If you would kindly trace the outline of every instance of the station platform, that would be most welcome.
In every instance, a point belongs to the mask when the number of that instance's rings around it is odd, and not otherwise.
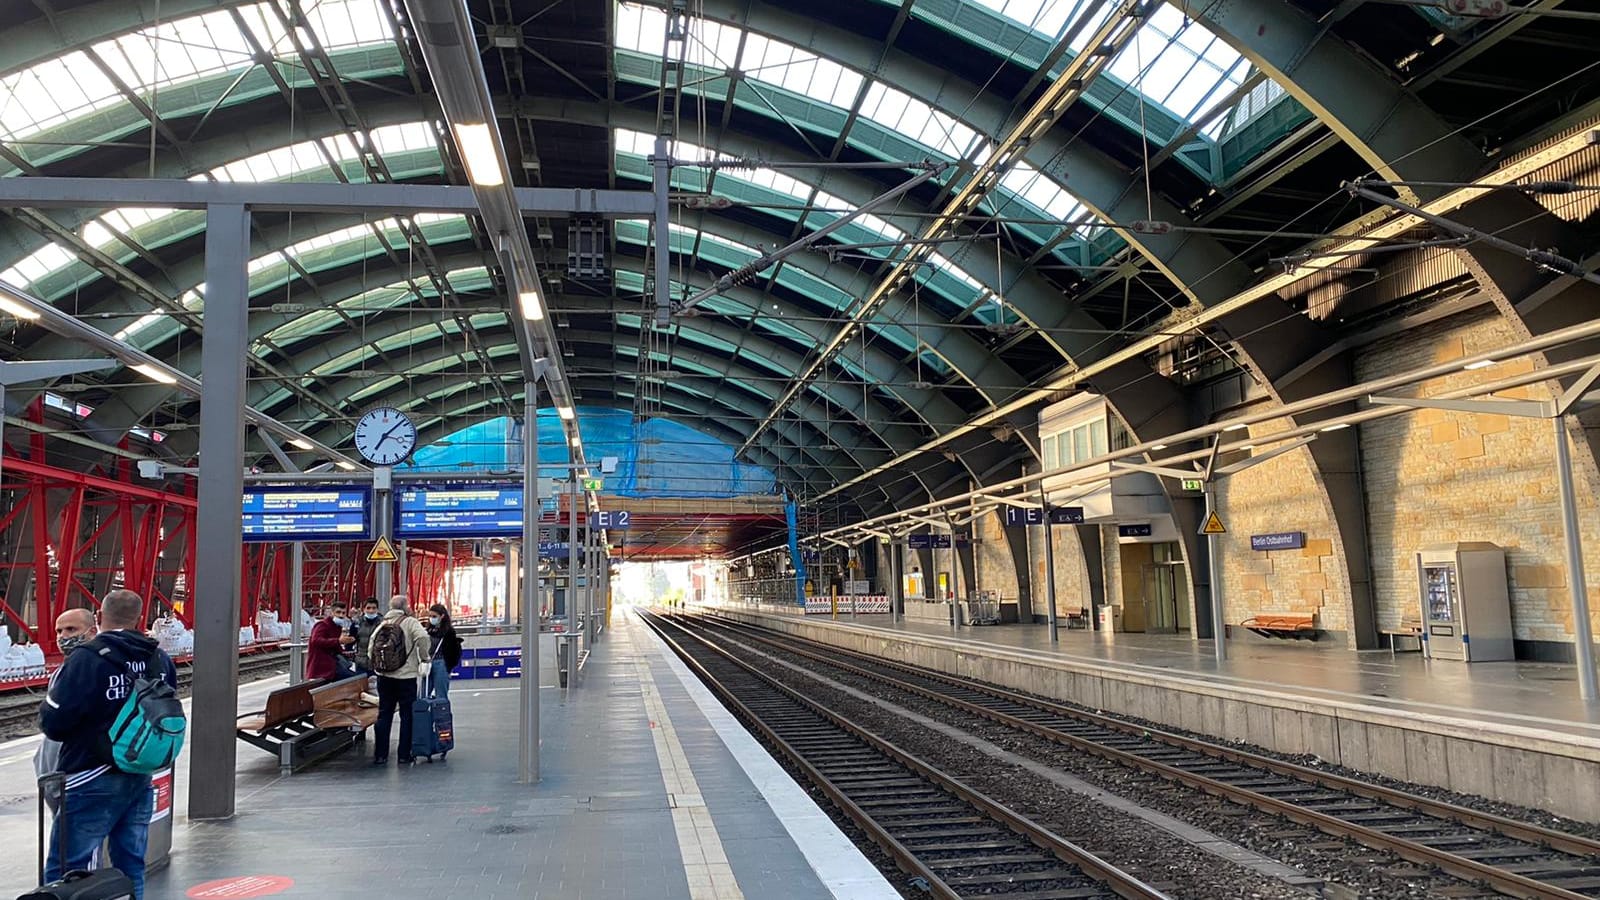
[[[517,786],[516,680],[458,681],[451,686],[458,745],[445,763],[375,769],[362,746],[295,775],[281,776],[272,757],[246,745],[239,747],[238,814],[230,821],[190,823],[186,817],[187,759],[177,772],[171,864],[150,876],[147,899],[270,896],[370,900],[391,886],[397,896],[508,898],[895,898],[899,894],[758,744],[630,611],[618,609],[572,692],[546,687],[542,692],[542,783]],[[25,851],[0,854],[0,897],[34,885],[35,805],[31,759],[37,738],[0,744],[0,845]],[[241,709],[256,708],[279,679],[241,687]]]
[[[1600,791],[1572,791],[1569,786],[1600,784],[1600,708],[1580,701],[1573,666],[1530,662],[1465,663],[1424,659],[1420,653],[1322,651],[1309,642],[1230,640],[1229,659],[1218,668],[1209,639],[1195,641],[1184,635],[1111,634],[1062,628],[1054,647],[1044,625],[952,626],[920,621],[892,621],[888,615],[806,616],[733,606],[708,610],[781,631],[1225,739],[1286,753],[1311,754],[1328,763],[1548,811],[1584,821],[1600,822]]]

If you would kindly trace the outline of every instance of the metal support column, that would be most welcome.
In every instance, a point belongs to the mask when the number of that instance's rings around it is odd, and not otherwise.
[[[1225,661],[1227,656],[1223,590],[1220,559],[1221,534],[1207,534],[1208,573],[1215,660],[1219,665]],[[1209,522],[1216,511],[1216,482],[1208,479],[1205,486],[1205,521]]]
[[[540,742],[540,683],[539,642],[540,622],[538,592],[538,524],[539,514],[537,450],[537,383],[531,380],[525,383],[523,442],[523,542],[521,556],[521,627],[522,675],[519,681],[519,763],[518,784],[534,784],[540,780],[539,746]]]
[[[902,561],[900,544],[898,538],[891,538],[888,550],[890,572],[892,580],[889,593],[890,601],[891,623],[899,623],[899,610],[904,601],[904,586],[902,572]]]
[[[1043,517],[1042,529],[1045,553],[1045,580],[1048,630],[1051,644],[1059,643],[1058,621],[1056,597],[1054,558],[1052,525],[1048,500],[1041,480],[1038,487]]]
[[[210,343],[203,343],[199,438],[199,456],[208,462],[198,474],[195,602],[193,616],[195,636],[190,752],[189,819],[226,819],[234,815],[237,744],[233,726],[238,710],[238,649],[242,535],[243,462],[245,445],[244,414],[246,395],[245,359],[248,351],[248,308],[249,210],[241,205],[220,205],[207,208],[205,245],[206,301],[204,324]]]
[[[575,633],[570,645],[566,688],[570,693],[577,679],[577,665],[582,646],[587,637],[578,627],[582,620],[582,610],[578,600],[578,579],[579,575],[577,546],[578,536],[578,514],[579,484],[577,472],[575,468],[570,469],[570,482],[569,530],[567,543],[568,563],[568,581],[569,621]]]
[[[489,575],[489,549],[490,539],[486,538],[479,542],[480,554],[481,592],[480,599],[481,605],[480,632],[486,631],[489,623],[490,606],[489,601],[490,586]]]
[[[392,471],[385,467],[378,467],[374,474],[374,515],[376,536],[388,539],[392,542],[392,504],[388,502],[392,483]],[[390,598],[394,595],[394,569],[391,563],[379,562],[374,564],[374,586],[382,610],[388,612]]]
[[[303,629],[304,590],[303,581],[304,543],[296,541],[291,545],[290,602],[291,628],[289,682],[292,686],[304,680],[306,639]]]
[[[1575,654],[1581,698],[1589,703],[1600,699],[1600,686],[1597,686],[1592,632],[1579,528],[1565,415],[1558,413],[1552,418],[1557,455],[1560,500],[1562,508],[1567,579],[1571,591],[1574,620]]]
[[[653,268],[655,307],[655,326],[663,330],[671,325],[670,291],[670,229],[669,225],[670,161],[670,146],[666,136],[657,136],[654,147],[653,170],[654,229]]]
[[[398,560],[395,566],[397,586],[397,592],[403,594],[410,594],[409,563],[407,542],[401,541],[396,545]]]

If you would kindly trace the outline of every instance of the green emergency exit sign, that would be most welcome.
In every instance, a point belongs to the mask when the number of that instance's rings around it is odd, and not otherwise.
[[[1196,492],[1203,491],[1204,485],[1202,479],[1181,479],[1181,488],[1185,491],[1192,491]]]

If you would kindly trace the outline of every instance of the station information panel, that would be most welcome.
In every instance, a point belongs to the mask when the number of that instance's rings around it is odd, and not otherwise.
[[[435,539],[521,536],[523,529],[523,488],[511,485],[473,485],[469,486],[429,486],[409,487],[395,491],[394,535],[396,539]]]
[[[367,487],[284,487],[260,486],[247,488],[243,496],[242,532],[244,541],[366,540],[372,536],[372,492]]]

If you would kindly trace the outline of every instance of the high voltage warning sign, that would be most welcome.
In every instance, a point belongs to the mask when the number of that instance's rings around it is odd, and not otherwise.
[[[1222,521],[1216,512],[1210,512],[1199,533],[1203,535],[1217,535],[1226,533],[1226,529]]]
[[[398,556],[393,544],[387,536],[380,536],[374,544],[367,557],[367,563],[393,563],[398,561]]]

